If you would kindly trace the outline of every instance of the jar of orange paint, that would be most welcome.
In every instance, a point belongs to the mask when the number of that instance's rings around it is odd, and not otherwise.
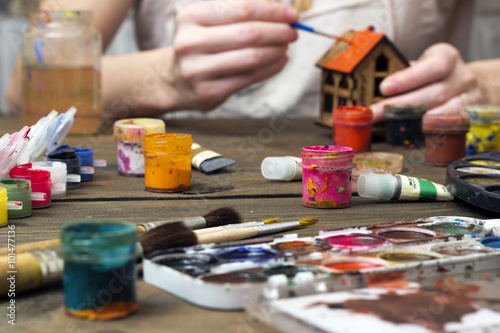
[[[370,151],[370,147],[372,135],[372,111],[369,107],[353,106],[338,106],[333,109],[333,139],[335,145],[351,147],[354,152],[366,152]]]
[[[162,133],[150,134],[145,136],[143,145],[145,161],[145,185],[147,191],[156,192],[167,192],[171,193],[189,190],[191,185],[191,153],[192,137],[188,134]]]

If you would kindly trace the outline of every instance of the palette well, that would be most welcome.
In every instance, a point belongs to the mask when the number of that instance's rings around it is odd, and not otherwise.
[[[319,232],[317,237],[299,238],[295,235],[287,235],[269,242],[242,246],[200,245],[191,248],[171,249],[144,260],[144,281],[196,305],[212,309],[225,310],[243,309],[246,295],[259,293],[269,283],[293,291],[294,295],[309,294],[311,289],[327,291],[356,289],[366,287],[375,282],[386,282],[395,280],[417,281],[462,273],[466,271],[480,272],[500,266],[500,250],[480,243],[491,227],[484,221],[471,218],[440,217],[393,223],[391,227],[380,228],[376,226]],[[384,237],[384,231],[401,232],[400,231],[424,231],[435,236],[430,238],[405,240]],[[444,230],[439,229],[444,222],[456,222],[452,228]],[[462,225],[463,229],[456,227]]]
[[[486,210],[499,213],[500,211],[500,157],[496,154],[483,154],[465,157],[452,163],[447,169],[447,176],[446,183],[449,190],[454,196],[470,204]]]

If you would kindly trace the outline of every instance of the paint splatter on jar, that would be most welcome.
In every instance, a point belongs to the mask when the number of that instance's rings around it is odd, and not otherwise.
[[[466,154],[471,155],[479,153],[500,151],[500,107],[492,105],[468,105],[463,108],[462,112],[470,117],[470,129],[466,136]]]
[[[311,146],[303,147],[301,157],[303,162],[299,165],[303,168],[303,187],[302,191],[303,205],[307,207],[316,208],[345,208],[351,206],[351,177],[352,169],[356,166],[353,162],[354,153],[352,148],[341,146],[325,145],[327,146]]]
[[[117,148],[118,170],[119,175],[123,176],[144,177],[145,169],[145,162],[143,154],[143,140],[145,135],[165,132],[165,125],[164,120],[147,118],[135,118],[131,119],[124,119],[114,122],[114,137],[118,144]]]

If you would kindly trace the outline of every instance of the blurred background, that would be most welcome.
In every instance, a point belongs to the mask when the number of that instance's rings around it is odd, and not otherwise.
[[[7,113],[6,99],[5,96],[7,84],[13,63],[19,49],[22,34],[28,25],[28,14],[37,8],[38,0],[0,0],[0,115]],[[466,61],[470,61],[495,57],[500,57],[500,26],[499,22],[500,16],[500,1],[496,0],[476,0],[475,15],[468,52],[464,57]],[[113,42],[106,52],[108,54],[118,54],[132,52],[137,50],[134,37],[133,22],[130,16],[122,25]]]

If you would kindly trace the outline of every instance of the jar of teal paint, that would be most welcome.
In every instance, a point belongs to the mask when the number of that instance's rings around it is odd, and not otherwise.
[[[5,178],[0,181],[0,186],[7,190],[8,204],[8,218],[10,219],[23,218],[31,216],[32,212],[32,206],[31,193],[32,193],[30,180],[24,179],[15,179]]]
[[[6,226],[8,221],[7,204],[7,191],[4,187],[0,187],[0,227],[2,227]]]
[[[466,154],[471,155],[488,152],[495,152],[500,150],[500,107],[495,105],[468,105],[463,108],[462,112],[469,116],[470,120],[470,127],[469,131],[466,135]]]
[[[73,316],[94,320],[108,320],[126,316],[138,309],[136,297],[136,282],[137,278],[136,261],[136,229],[133,223],[122,221],[107,221],[91,220],[74,222],[63,225],[61,233],[61,255],[64,260],[64,275],[63,275],[66,312]]]

